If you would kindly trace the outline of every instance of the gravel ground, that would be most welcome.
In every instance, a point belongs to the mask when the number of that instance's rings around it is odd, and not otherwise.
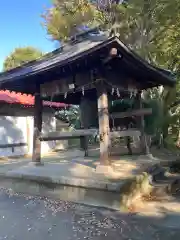
[[[143,240],[159,239],[168,240],[172,239],[176,240],[180,238],[180,228],[169,228],[165,225],[159,225],[158,220],[154,220],[146,217],[146,218],[137,217],[132,215],[123,215],[118,212],[101,208],[96,208],[64,201],[57,201],[43,197],[36,197],[20,194],[13,193],[12,190],[2,189],[0,191],[0,239],[27,240],[40,240],[53,239],[72,240],[91,239],[98,240],[104,239],[111,240],[109,239],[128,240],[133,239],[138,240],[145,239]]]

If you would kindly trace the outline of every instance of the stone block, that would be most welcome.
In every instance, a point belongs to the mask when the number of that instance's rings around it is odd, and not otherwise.
[[[122,183],[118,184],[120,183],[108,183],[107,186],[107,190],[110,191],[116,192],[120,192],[120,189],[123,183],[122,181]]]
[[[112,166],[101,165],[101,164],[97,166],[96,169],[96,173],[100,174],[104,174],[107,175],[112,173],[113,172],[115,171],[113,170]]]
[[[36,167],[40,166],[44,166],[44,163],[42,162],[31,162],[30,161],[29,166],[38,166]]]

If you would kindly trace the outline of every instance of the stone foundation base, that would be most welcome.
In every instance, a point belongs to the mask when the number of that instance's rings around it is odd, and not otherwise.
[[[155,157],[151,154],[143,154],[145,155],[141,155],[140,154],[139,159],[144,159],[153,160],[157,160],[159,159]]]
[[[110,173],[114,172],[114,170],[112,166],[102,165],[101,164],[97,166],[96,169],[96,173],[101,174],[112,174]]]
[[[44,166],[44,163],[40,162],[30,162],[29,165],[32,166]]]

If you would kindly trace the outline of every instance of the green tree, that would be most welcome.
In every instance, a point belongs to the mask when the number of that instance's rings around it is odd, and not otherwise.
[[[3,70],[6,71],[16,67],[21,66],[21,65],[33,60],[35,60],[43,56],[43,53],[39,50],[33,47],[28,47],[30,46],[26,47],[16,48],[5,60],[3,64]]]
[[[69,108],[64,110],[58,111],[56,112],[55,117],[59,120],[69,123],[69,125],[71,128],[75,128],[76,129],[80,128],[80,119],[79,106],[73,105],[69,107],[67,107]]]
[[[47,10],[43,16],[45,26],[49,35],[55,40],[62,41],[66,41],[77,32],[77,27],[82,24],[90,26],[99,26],[103,29],[108,30],[111,35],[119,33],[121,40],[144,58],[150,62],[179,73],[180,69],[179,63],[180,57],[180,47],[179,43],[180,35],[180,0],[130,0],[123,4],[119,4],[120,1],[109,0],[103,5],[103,1],[92,1],[84,0],[80,1],[74,0],[69,4],[63,0],[56,0],[52,8]],[[146,101],[158,106],[160,116],[156,122],[156,127],[158,135],[163,136],[164,142],[167,137],[170,129],[178,133],[179,119],[180,88],[178,83],[175,89],[159,88],[149,91],[146,95]]]
[[[74,0],[68,1],[54,0],[53,3],[53,7],[49,8],[45,12],[42,16],[43,20],[43,24],[47,30],[47,34],[50,35],[53,40],[62,41],[66,41],[73,35],[77,32],[77,27],[78,27],[83,24],[88,25],[86,26],[91,26],[95,25],[95,21],[94,20],[96,19],[95,15],[98,14],[96,7],[87,0]]]
[[[151,107],[156,110],[156,115],[150,116],[147,117],[148,126],[149,128],[149,122],[151,123],[152,121],[155,123],[153,127],[153,131],[155,134],[155,138],[158,143],[163,145],[166,146],[170,139],[172,146],[172,142],[175,146],[178,140],[179,136],[180,120],[180,113],[179,102],[180,104],[179,84],[178,84],[173,88],[162,88],[164,87],[155,88],[152,90],[147,91],[144,95],[144,97],[150,108]],[[155,121],[153,121],[154,118]],[[155,107],[152,106],[154,105]]]
[[[140,53],[145,57],[151,48],[153,44],[166,30],[176,22],[177,23],[174,11],[175,4],[178,4],[178,0],[167,1],[161,0],[129,0],[127,4],[123,4],[119,1],[112,0],[106,1],[73,0],[69,1],[59,0],[54,0],[51,8],[46,10],[44,14],[42,15],[47,32],[53,40],[62,41],[66,41],[77,32],[77,28],[81,25],[94,26],[100,26],[104,29],[109,30],[111,34],[119,33],[121,40],[134,49],[140,49]]]
[[[180,48],[178,42],[180,30],[180,23],[179,25],[180,16],[179,12],[180,6],[180,2],[176,0],[169,1],[153,0],[149,1],[134,0],[134,2],[130,1],[131,5],[128,5],[126,13],[129,17],[123,19],[128,19],[128,26],[132,25],[129,29],[129,34],[127,38],[128,44],[142,56],[151,62],[179,73]],[[179,84],[174,88],[158,88],[148,91],[150,96],[146,96],[146,100],[151,104],[156,104],[159,116],[154,127],[156,136],[159,140],[161,139],[165,146],[170,138],[176,141],[179,134],[179,126],[180,114],[179,110],[180,96],[180,89]]]

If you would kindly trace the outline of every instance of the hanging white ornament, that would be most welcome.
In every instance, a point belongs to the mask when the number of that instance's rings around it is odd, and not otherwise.
[[[138,95],[137,94],[137,89],[134,89],[134,96]]]
[[[119,96],[120,98],[120,93],[118,88],[116,90],[118,98]]]
[[[84,87],[82,87],[82,94],[84,97]]]
[[[57,84],[56,87],[55,93],[58,94],[59,92],[59,86]]]
[[[132,98],[133,94],[132,89],[130,92],[130,98]]]
[[[68,85],[68,86],[70,90],[74,89],[75,88],[75,84],[73,83],[71,84]]]
[[[114,95],[114,88],[113,86],[111,93],[111,95]]]
[[[44,96],[44,98],[48,96],[49,95],[45,92],[42,92],[41,94],[43,98]]]
[[[64,97],[65,100],[67,97],[67,92],[65,92]]]
[[[50,101],[52,102],[54,97],[54,93],[52,93],[51,96],[51,100]]]

